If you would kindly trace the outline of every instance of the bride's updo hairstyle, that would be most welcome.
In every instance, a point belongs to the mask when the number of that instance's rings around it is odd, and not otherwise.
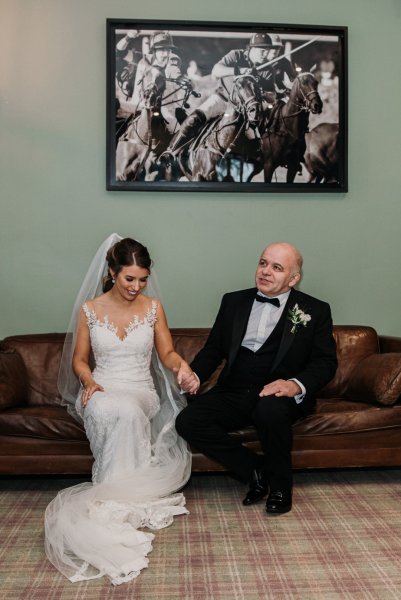
[[[112,270],[116,276],[119,274],[123,267],[135,265],[141,268],[146,269],[150,272],[152,261],[146,247],[139,242],[131,238],[125,238],[112,246],[107,252],[106,259],[108,265],[109,271],[103,282],[103,292],[109,291],[113,286],[112,276],[109,270]]]

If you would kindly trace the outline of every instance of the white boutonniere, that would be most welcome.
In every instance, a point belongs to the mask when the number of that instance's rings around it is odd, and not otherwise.
[[[311,320],[311,315],[304,313],[298,306],[296,303],[293,308],[288,310],[288,314],[287,318],[293,325],[290,331],[292,334],[296,333],[297,329],[300,325],[306,327],[308,322]]]

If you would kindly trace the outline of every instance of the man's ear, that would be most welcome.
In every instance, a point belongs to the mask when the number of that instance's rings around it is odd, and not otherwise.
[[[291,287],[293,287],[299,282],[301,278],[301,274],[298,272],[297,272],[293,274],[288,285]]]

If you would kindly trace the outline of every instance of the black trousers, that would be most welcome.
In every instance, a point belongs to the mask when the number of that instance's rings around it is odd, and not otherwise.
[[[195,399],[176,417],[176,430],[190,444],[199,451],[223,465],[243,482],[248,482],[254,468],[264,467],[271,489],[280,490],[292,490],[292,464],[291,460],[292,438],[292,424],[304,416],[300,407],[293,398],[271,396],[260,398],[259,394],[261,387],[242,390],[234,390],[218,385],[207,393]],[[228,434],[249,425],[255,425],[264,454],[263,458],[241,444],[237,437]]]

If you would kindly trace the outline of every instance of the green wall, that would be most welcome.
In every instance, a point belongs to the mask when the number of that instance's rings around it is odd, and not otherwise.
[[[0,337],[18,333],[64,331],[75,295],[92,255],[102,240],[113,231],[145,241],[152,253],[164,293],[164,302],[171,326],[210,326],[224,292],[251,286],[258,253],[269,241],[285,240],[296,244],[305,256],[305,268],[301,289],[331,302],[335,324],[370,324],[382,333],[401,336],[400,201],[401,80],[400,76],[401,36],[401,1],[397,0],[299,0],[231,2],[169,0],[144,3],[134,0],[0,0],[0,183],[1,205],[0,250],[1,262]],[[106,21],[107,17],[346,25],[349,29],[349,194],[250,194],[135,192],[106,192],[105,187],[105,91]]]

